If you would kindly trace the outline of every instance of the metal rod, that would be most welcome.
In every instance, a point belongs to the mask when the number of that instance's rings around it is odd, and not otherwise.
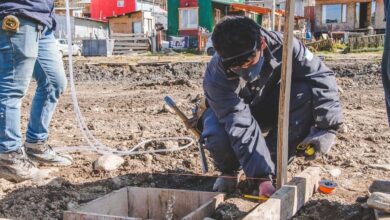
[[[282,63],[281,76],[279,105],[278,126],[277,149],[277,188],[281,188],[287,181],[287,168],[288,146],[289,120],[289,112],[290,98],[291,84],[292,62],[292,52],[293,48],[292,46],[293,40],[294,18],[295,0],[286,0],[285,18],[285,22],[283,42]]]

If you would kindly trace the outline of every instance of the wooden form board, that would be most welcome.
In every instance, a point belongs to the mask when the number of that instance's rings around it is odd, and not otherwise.
[[[121,220],[125,219],[129,220],[152,219],[165,219],[170,215],[173,219],[200,220],[211,215],[220,203],[224,201],[224,195],[216,192],[205,192],[167,189],[128,187],[111,193],[107,195],[92,201],[75,210],[64,212],[64,220]]]
[[[246,220],[256,220],[260,219],[265,220],[283,220],[288,219],[295,215],[298,211],[310,198],[313,194],[318,188],[318,184],[320,180],[321,168],[317,167],[309,167],[299,174],[292,179],[292,180],[277,191],[265,202],[258,206],[243,219]]]
[[[292,70],[293,32],[294,13],[295,7],[295,0],[289,0],[291,1],[286,1],[285,22],[283,39],[282,61],[280,85],[279,102],[278,122],[277,141],[277,189],[281,188],[287,181],[287,173],[288,147],[289,119],[290,103],[291,81]]]

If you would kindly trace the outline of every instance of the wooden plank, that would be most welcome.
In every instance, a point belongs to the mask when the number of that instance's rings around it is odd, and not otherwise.
[[[145,36],[145,37],[148,35],[141,33],[137,33],[127,34],[119,33],[115,33],[110,36],[117,37],[130,37],[141,36]]]
[[[142,42],[138,43],[134,43],[122,42],[115,42],[115,46],[149,46],[149,44],[147,43]]]
[[[148,38],[142,37],[128,37],[124,38],[118,37],[113,37],[110,39],[115,39],[117,41],[131,41],[140,40],[144,40],[144,41],[148,40]]]
[[[128,216],[127,190],[128,189],[124,188],[119,190],[118,190],[90,202],[86,204],[81,206],[77,211],[88,213],[101,214],[107,215],[122,216]],[[111,202],[114,201],[116,202]]]
[[[210,217],[215,211],[218,206],[225,200],[225,196],[222,194],[215,196],[213,199],[203,205],[186,216],[181,219],[184,220],[201,220],[205,218],[206,217]]]
[[[129,187],[128,195],[129,207],[129,216],[137,217],[145,219],[165,219],[168,212],[172,215],[174,220],[182,218],[190,213],[194,210],[199,210],[200,213],[193,213],[194,217],[206,214],[208,209],[209,211],[214,203],[215,204],[221,201],[221,197],[213,198],[219,195],[224,196],[219,193],[211,192],[204,192],[183,190],[163,189]],[[202,208],[198,207],[205,206]]]
[[[64,214],[64,220],[143,220],[140,218],[125,217],[109,215],[99,214],[89,213],[83,212],[79,212],[65,211]]]
[[[277,188],[281,188],[287,180],[288,139],[289,117],[290,94],[291,88],[292,57],[292,53],[293,33],[293,28],[295,4],[295,0],[286,1],[284,36],[282,56],[282,63],[281,78],[279,100],[278,126],[277,145]]]
[[[115,46],[114,51],[118,51],[123,50],[121,51],[126,50],[130,50],[139,49],[143,49],[147,50],[149,47],[142,46],[140,47],[116,47]]]
[[[243,220],[255,220],[259,219],[266,220],[283,220],[288,219],[295,215],[302,206],[308,201],[315,191],[317,191],[321,172],[321,168],[317,167],[309,167],[299,174],[292,179],[289,183],[285,185],[272,195],[266,202],[259,205],[250,213]]]

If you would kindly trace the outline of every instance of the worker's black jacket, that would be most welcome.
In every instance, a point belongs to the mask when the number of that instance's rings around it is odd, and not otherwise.
[[[206,70],[204,81],[204,90],[208,103],[216,115],[220,123],[224,125],[226,133],[228,134],[231,145],[236,149],[247,147],[255,150],[255,146],[261,142],[255,141],[263,138],[260,128],[264,125],[259,125],[251,113],[251,108],[257,104],[268,105],[264,102],[264,98],[275,92],[279,86],[281,71],[282,47],[282,35],[277,32],[272,32],[261,29],[261,34],[265,39],[267,46],[264,53],[265,61],[260,74],[260,78],[252,83],[248,83],[238,77],[229,77],[222,65],[220,56],[216,55],[213,57]],[[312,110],[314,125],[320,129],[328,129],[336,127],[342,123],[342,114],[339,95],[334,73],[327,67],[322,62],[319,58],[315,56],[298,40],[294,38],[293,43],[292,78],[292,82],[303,82],[310,87],[312,99]]]
[[[8,15],[14,15],[24,17],[31,18],[42,23],[50,28],[54,29],[56,24],[55,20],[54,11],[54,0],[0,0],[0,19]]]

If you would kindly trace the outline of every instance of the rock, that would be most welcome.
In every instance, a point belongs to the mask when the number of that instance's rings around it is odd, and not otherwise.
[[[112,154],[108,154],[110,155],[104,155],[98,158],[94,163],[94,170],[99,170],[110,171],[118,169],[124,162],[124,160],[122,157]]]
[[[169,149],[178,148],[179,146],[178,142],[176,141],[165,141],[163,144],[163,149]]]
[[[371,185],[369,188],[369,192],[371,193],[376,192],[390,193],[390,180],[375,180]]]
[[[348,132],[348,128],[347,125],[343,124],[342,124],[338,130],[340,133],[344,134]]]
[[[375,169],[387,171],[390,171],[390,164],[370,164],[369,167]]]
[[[79,204],[76,202],[72,201],[68,203],[67,204],[67,210],[72,210],[78,207]]]
[[[390,194],[387,193],[375,192],[371,194],[371,195],[367,201],[367,203],[368,207],[380,210],[387,212],[390,212]]]
[[[144,160],[147,167],[151,167],[153,159],[153,156],[150,154],[145,154],[144,156]]]
[[[332,169],[328,170],[329,174],[333,177],[337,177],[341,175],[341,170],[337,168]]]

